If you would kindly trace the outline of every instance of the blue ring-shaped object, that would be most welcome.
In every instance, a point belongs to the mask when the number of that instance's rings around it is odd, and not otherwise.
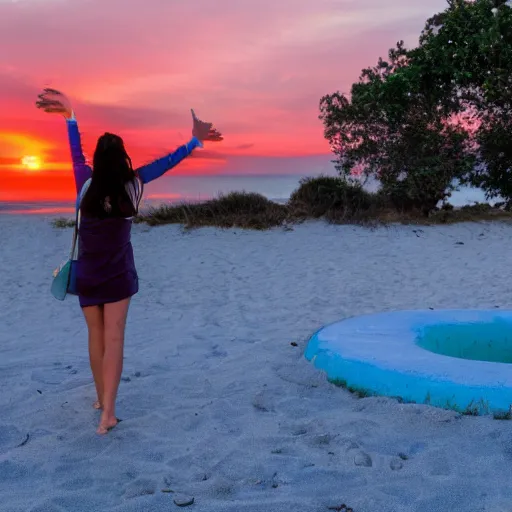
[[[354,317],[326,326],[314,334],[309,341],[305,354],[306,359],[313,362],[316,367],[325,371],[329,380],[350,390],[372,395],[395,397],[407,402],[422,403],[463,412],[483,414],[510,412],[512,401],[512,365],[507,363],[464,359],[434,353],[421,347],[419,341],[424,330],[430,326],[499,324],[509,330],[512,344],[512,311],[484,310],[423,310],[417,311],[401,311]]]

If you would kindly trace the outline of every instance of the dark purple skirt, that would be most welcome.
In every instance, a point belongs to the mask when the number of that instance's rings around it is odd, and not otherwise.
[[[131,241],[131,227],[133,222],[129,219],[119,218],[97,219],[82,217],[79,230],[79,246],[77,266],[76,283],[81,307],[96,306],[120,301],[136,294],[139,288]]]

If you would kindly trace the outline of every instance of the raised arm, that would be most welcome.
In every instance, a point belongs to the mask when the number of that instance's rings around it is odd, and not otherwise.
[[[78,195],[86,181],[92,176],[92,169],[87,165],[82,151],[80,135],[70,102],[66,96],[58,90],[50,88],[45,88],[42,93],[37,96],[36,107],[48,113],[63,115],[66,119],[76,187]],[[211,125],[213,124],[199,120],[192,109],[191,111],[193,120],[192,138],[188,143],[181,146],[175,151],[147,165],[141,167],[136,171],[142,184],[148,183],[160,177],[178,164],[198,147],[202,147],[202,141],[209,141],[217,142],[223,140],[222,134]]]
[[[87,165],[82,151],[80,134],[70,101],[62,92],[52,88],[45,88],[38,96],[36,103],[37,108],[47,113],[62,115],[66,120],[74,174],[77,196],[85,183],[92,175],[91,167]]]
[[[146,184],[160,177],[168,171],[176,166],[189,155],[198,147],[202,147],[202,143],[194,136],[189,142],[181,146],[173,152],[137,169],[136,171],[142,183]]]
[[[92,175],[92,169],[86,162],[83,152],[81,142],[81,138],[76,119],[73,117],[66,120],[69,142],[71,153],[74,176],[77,194],[80,192],[84,184]]]
[[[194,149],[203,146],[203,141],[213,141],[217,142],[223,140],[222,134],[213,127],[212,123],[209,123],[199,120],[195,114],[194,110],[191,110],[193,121],[192,139],[188,143],[181,146],[175,151],[149,164],[137,169],[138,176],[143,183],[147,183],[158,178],[177,165],[185,158],[191,154]]]

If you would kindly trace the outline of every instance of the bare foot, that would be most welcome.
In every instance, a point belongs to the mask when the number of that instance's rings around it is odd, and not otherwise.
[[[98,400],[93,403],[93,408],[97,410],[101,410],[102,409],[102,405],[100,401]]]
[[[100,435],[104,435],[106,434],[114,428],[116,427],[116,426],[121,420],[115,417],[105,418],[104,419],[102,415],[97,431],[95,432]]]

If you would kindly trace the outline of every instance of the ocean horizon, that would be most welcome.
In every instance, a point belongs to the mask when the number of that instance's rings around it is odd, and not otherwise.
[[[178,204],[184,202],[196,202],[208,200],[230,192],[239,191],[258,193],[273,201],[281,203],[286,202],[299,185],[301,180],[308,176],[299,174],[273,175],[268,174],[236,175],[222,175],[169,175],[146,186],[143,200],[141,206],[142,210],[164,204]],[[0,214],[66,215],[74,213],[74,204],[72,200],[66,201],[0,201]],[[484,192],[478,188],[462,187],[453,193],[449,201],[453,206],[457,207],[486,201]],[[371,191],[376,191],[376,184],[369,183],[364,187]]]
[[[143,201],[141,205],[142,209],[157,206],[161,204],[178,204],[182,202],[197,202],[211,199],[220,195],[236,191],[259,193],[271,200],[278,202],[286,202],[294,190],[299,186],[300,180],[307,176],[296,174],[280,174],[208,175],[195,175],[191,176],[170,174],[145,186]],[[74,213],[74,204],[72,200],[66,201],[46,201],[0,202],[0,214],[38,214],[49,215]]]

